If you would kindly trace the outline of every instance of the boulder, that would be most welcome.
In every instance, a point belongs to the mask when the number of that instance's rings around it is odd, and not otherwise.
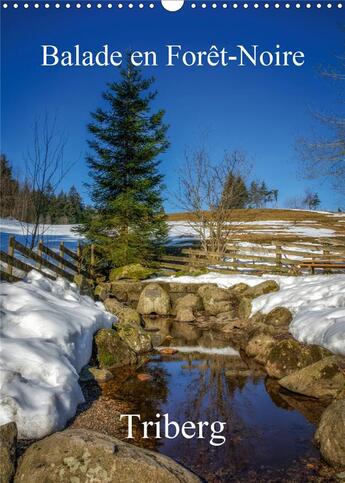
[[[264,326],[266,318],[266,314],[264,314],[261,312],[257,312],[250,318],[250,322],[253,327],[255,327]]]
[[[176,314],[176,320],[182,322],[190,322],[195,320],[195,312],[202,310],[203,306],[200,296],[193,294],[188,294],[184,296],[177,299],[174,310]]]
[[[89,370],[89,371],[96,381],[102,383],[106,382],[114,378],[113,374],[108,370],[106,369],[100,369],[95,367],[91,367]]]
[[[147,315],[151,314],[164,315],[169,315],[171,308],[170,299],[169,295],[166,290],[157,283],[149,283],[143,290],[140,296],[137,308],[137,310],[140,314]]]
[[[276,327],[288,327],[290,324],[293,318],[292,314],[287,308],[283,307],[276,307],[270,312],[264,316],[264,322],[267,324],[272,325]]]
[[[176,273],[175,277],[188,276],[192,276],[196,277],[202,275],[204,275],[210,272],[210,271],[208,268],[204,267],[197,268],[193,267],[191,267],[184,270],[182,270],[177,273]]]
[[[100,329],[95,336],[95,342],[97,353],[97,359],[100,367],[103,368],[120,367],[124,365],[136,363],[137,357],[134,351],[129,346],[120,336],[116,330],[112,329]]]
[[[123,341],[137,354],[145,353],[152,349],[152,343],[150,335],[135,322],[121,322],[116,325],[116,329],[118,334]]]
[[[249,357],[253,357],[256,361],[263,365],[266,364],[270,351],[273,346],[276,342],[276,339],[272,335],[262,332],[256,334],[250,339],[245,348],[245,352]]]
[[[249,319],[249,326],[251,329],[248,333],[248,340],[254,336],[254,335],[261,334],[276,336],[280,338],[292,338],[288,331],[288,326],[280,325],[275,325],[266,323],[266,318],[268,314],[262,314],[261,312],[257,312],[256,314]]]
[[[144,280],[148,278],[154,274],[154,271],[138,263],[136,264],[131,264],[124,266],[112,269],[110,272],[109,277],[110,282],[121,280],[123,279],[128,280]]]
[[[198,293],[202,299],[205,311],[210,315],[217,315],[221,313],[228,312],[232,313],[234,318],[237,316],[235,309],[238,307],[239,301],[238,296],[225,289],[220,288],[214,285],[207,284],[199,288]]]
[[[107,298],[104,302],[106,309],[113,314],[117,316],[119,322],[121,323],[134,322],[138,325],[142,324],[141,323],[141,318],[139,313],[134,309],[125,305],[114,298]]]
[[[180,283],[172,282],[167,284],[166,290],[171,294],[177,294],[178,296],[182,296],[188,293],[194,293],[194,294],[198,293],[199,288],[205,285],[206,284],[194,283]],[[164,284],[160,283],[160,285],[164,287],[165,289]]]
[[[249,319],[252,311],[252,302],[250,298],[244,297],[240,297],[237,312],[237,316],[241,319]]]
[[[85,429],[71,429],[56,433],[31,445],[24,454],[20,462],[14,483],[22,483],[26,482],[35,483],[61,483],[112,482],[131,483],[135,481],[142,483],[193,483],[201,482],[199,478],[168,457],[161,454],[137,447],[109,436]]]
[[[265,294],[277,291],[279,291],[280,288],[277,282],[273,280],[268,280],[261,283],[251,287],[246,290],[243,294],[246,297],[251,298],[253,299]]]
[[[129,303],[135,300],[137,304],[141,292],[145,286],[145,282],[137,281],[129,281],[121,280],[119,281],[115,281],[110,283],[110,289],[109,287],[110,294],[120,301]]]
[[[15,422],[11,422],[4,425],[0,426],[0,481],[2,483],[8,483],[12,482],[16,467],[16,454],[17,432],[17,427]]]
[[[315,398],[335,398],[339,393],[345,389],[345,375],[342,369],[342,359],[337,356],[330,356],[321,360],[287,376],[281,379],[278,383],[284,388],[296,393]]]
[[[291,339],[284,339],[276,342],[271,349],[265,366],[266,371],[270,377],[280,379],[321,359],[330,355],[330,352],[316,345],[304,345],[295,340],[290,338]]]
[[[238,283],[230,287],[229,290],[230,292],[239,295],[243,294],[247,290],[250,288],[249,285],[246,284],[241,282],[242,283]]]
[[[110,284],[108,283],[100,283],[95,287],[94,294],[97,297],[101,300],[103,301],[109,296],[110,288]]]
[[[84,366],[79,376],[81,381],[85,382],[94,380],[101,383],[106,382],[110,380],[114,377],[112,373],[109,370],[105,369],[99,369],[95,367],[91,367],[89,365],[85,366]]]
[[[315,435],[315,442],[319,445],[321,454],[328,464],[336,467],[345,468],[345,399],[335,401],[329,406],[327,408],[322,415],[319,426]]]

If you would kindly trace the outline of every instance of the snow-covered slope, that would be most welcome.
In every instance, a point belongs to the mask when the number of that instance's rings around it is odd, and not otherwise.
[[[297,277],[269,275],[260,276],[244,275],[232,275],[211,273],[197,277],[169,277],[157,279],[172,281],[176,283],[215,283],[221,287],[230,287],[238,283],[242,282],[252,286],[266,280],[276,280],[280,286],[280,290],[254,299],[253,304],[253,314],[259,311],[267,313],[275,307],[282,306],[289,308],[292,312],[294,317],[289,330],[297,340],[311,344],[318,344],[338,354],[345,355],[345,274],[337,275],[301,276]]]
[[[14,219],[8,219],[0,218],[0,229],[3,233],[7,233],[13,235],[24,235],[32,233],[34,225],[18,221]],[[77,239],[81,237],[79,234],[74,232],[73,229],[77,226],[73,225],[40,225],[39,232],[45,235],[54,236],[61,236],[75,238]]]
[[[75,413],[77,405],[84,400],[78,381],[78,372],[90,359],[92,348],[92,340],[94,332],[103,327],[110,327],[114,319],[112,315],[106,312],[102,304],[94,302],[91,298],[79,295],[76,286],[61,279],[54,281],[46,279],[33,270],[28,276],[26,280],[15,284],[0,283],[1,300],[0,389],[0,425],[10,421],[17,421],[20,438],[40,438],[54,431],[61,429]]]

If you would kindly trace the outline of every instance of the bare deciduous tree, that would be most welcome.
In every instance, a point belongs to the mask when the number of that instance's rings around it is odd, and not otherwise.
[[[299,139],[297,146],[301,156],[303,176],[307,179],[324,179],[328,178],[332,183],[333,187],[343,196],[345,195],[345,116],[343,115],[314,113],[314,117],[329,131],[329,136],[318,137],[313,140]],[[345,82],[345,57],[339,57],[340,65],[339,70],[329,69],[321,73],[323,76],[332,80],[340,82]],[[340,102],[343,111],[345,99],[341,97]]]
[[[50,120],[46,113],[42,118],[39,118],[35,121],[33,129],[33,144],[26,157],[26,170],[25,183],[28,187],[28,191],[30,199],[22,199],[22,207],[23,211],[30,208],[33,213],[33,223],[23,225],[26,234],[27,242],[33,249],[39,237],[43,235],[47,229],[47,225],[44,225],[47,206],[46,205],[46,195],[49,190],[54,192],[68,172],[73,164],[64,164],[64,150],[66,142],[65,136],[58,132],[57,127],[56,118]],[[23,215],[21,219],[26,219]]]
[[[202,248],[205,252],[212,252],[218,255],[223,255],[230,237],[239,231],[239,225],[233,223],[233,210],[227,207],[238,205],[237,197],[242,195],[235,186],[228,185],[224,197],[224,188],[229,175],[245,177],[250,170],[244,154],[238,151],[225,154],[221,162],[217,164],[212,163],[206,149],[200,149],[191,153],[187,153],[185,163],[181,170],[179,180],[179,191],[177,197],[180,207],[191,215],[187,221],[200,240]]]

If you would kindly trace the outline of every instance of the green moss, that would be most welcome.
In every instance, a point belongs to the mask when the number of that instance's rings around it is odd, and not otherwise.
[[[109,279],[111,282],[123,279],[134,280],[143,280],[148,278],[154,274],[154,271],[150,269],[139,264],[131,264],[125,266],[112,269],[109,276]]]
[[[179,271],[175,276],[177,277],[186,276],[192,276],[194,277],[202,275],[209,273],[209,270],[206,268],[201,268],[197,269],[191,268],[191,269]]]
[[[100,367],[110,367],[116,364],[117,360],[112,354],[105,352],[99,351],[97,355]]]

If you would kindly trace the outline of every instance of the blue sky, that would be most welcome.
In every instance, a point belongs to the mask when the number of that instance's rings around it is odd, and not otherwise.
[[[102,9],[9,9],[2,11],[2,150],[17,168],[23,167],[23,159],[32,141],[32,126],[34,118],[46,111],[58,117],[59,126],[68,136],[65,159],[76,163],[61,187],[67,188],[74,183],[88,200],[83,183],[87,181],[88,171],[84,158],[87,151],[87,124],[90,119],[90,112],[102,104],[101,95],[107,82],[117,80],[119,73],[115,67],[81,68],[41,68],[41,44],[55,44],[62,50],[71,49],[77,42],[84,49],[97,51],[105,43],[113,50],[155,50],[162,58],[166,44],[181,44],[185,49],[208,50],[212,44],[230,49],[238,44],[250,45],[257,44],[269,50],[280,44],[283,49],[305,51],[306,61],[302,68],[255,68],[167,67],[163,65],[144,68],[144,73],[155,76],[158,93],[154,106],[165,108],[171,148],[162,158],[162,168],[170,194],[176,190],[179,166],[183,164],[185,150],[206,144],[214,160],[220,159],[225,150],[241,149],[246,152],[253,165],[253,177],[263,179],[271,186],[279,189],[281,207],[289,198],[301,195],[306,187],[318,190],[324,207],[335,210],[340,203],[327,182],[309,183],[296,175],[298,158],[295,148],[296,138],[311,134],[314,126],[311,110],[336,110],[339,95],[333,83],[320,77],[318,67],[335,64],[335,56],[343,53],[344,33],[339,26],[344,23],[344,13],[335,8],[306,9],[303,3],[301,9],[262,9],[192,9],[187,6],[177,13],[169,13],[158,5],[153,9]],[[168,211],[178,211],[172,195],[167,193],[166,207]]]

